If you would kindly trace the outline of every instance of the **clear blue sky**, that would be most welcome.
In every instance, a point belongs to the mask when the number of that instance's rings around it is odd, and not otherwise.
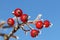
[[[2,21],[3,20],[6,21],[8,18],[13,17],[12,13],[11,13],[15,8],[21,8],[23,10],[23,13],[25,13],[29,15],[32,17],[30,18],[31,20],[35,19],[37,15],[40,13],[43,15],[42,17],[45,20],[46,19],[50,20],[53,23],[53,26],[51,28],[47,28],[48,29],[44,28],[42,29],[42,34],[38,36],[37,38],[33,38],[30,36],[30,33],[28,32],[27,37],[22,30],[19,30],[15,33],[15,35],[19,36],[19,40],[60,40],[60,1],[59,0],[0,0],[0,21]],[[0,32],[8,34],[9,32],[12,31],[12,29],[8,29],[4,31],[4,30],[0,30]],[[4,40],[3,37],[0,37],[0,40]],[[17,40],[13,38],[10,38],[10,40]],[[34,26],[32,26],[33,28]],[[9,30],[7,31],[7,30]],[[2,31],[3,31],[3,32]]]

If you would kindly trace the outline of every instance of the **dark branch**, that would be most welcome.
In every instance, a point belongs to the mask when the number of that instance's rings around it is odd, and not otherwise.
[[[0,32],[0,36],[5,37],[9,35],[2,33],[1,34]],[[18,39],[17,38],[17,36],[12,35],[11,37],[14,38]]]

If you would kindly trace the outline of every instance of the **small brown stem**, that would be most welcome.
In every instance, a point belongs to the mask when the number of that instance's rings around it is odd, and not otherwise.
[[[3,26],[2,29],[11,28],[13,27],[7,26]]]
[[[27,26],[32,30],[33,29],[30,25],[26,23]]]
[[[26,33],[25,34],[29,31],[31,30],[27,30],[22,27],[21,26],[22,30]]]

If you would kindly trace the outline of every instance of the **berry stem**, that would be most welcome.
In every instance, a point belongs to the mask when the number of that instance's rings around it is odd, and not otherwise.
[[[32,30],[33,29],[30,25],[26,23],[27,26]]]
[[[25,27],[21,27],[22,29],[25,33],[25,34],[29,31],[31,30],[27,30],[23,28]]]
[[[7,26],[3,26],[2,29],[12,28],[13,27]]]

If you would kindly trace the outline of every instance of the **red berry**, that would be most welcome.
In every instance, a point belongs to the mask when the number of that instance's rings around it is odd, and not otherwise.
[[[35,24],[37,29],[42,29],[43,27],[43,22],[41,21],[37,21],[36,24]]]
[[[9,26],[13,26],[15,22],[12,18],[9,18],[7,21],[7,22]]]
[[[34,29],[32,30],[31,31],[31,37],[33,37],[33,38],[37,36],[38,36],[39,32],[39,31]]]
[[[28,21],[28,15],[26,14],[22,14],[22,16],[20,18],[21,21],[25,23],[26,22]]]
[[[50,21],[46,20],[44,22],[44,27],[48,28],[50,25]]]
[[[14,15],[17,17],[20,17],[23,13],[21,9],[20,8],[16,8],[14,11]]]

